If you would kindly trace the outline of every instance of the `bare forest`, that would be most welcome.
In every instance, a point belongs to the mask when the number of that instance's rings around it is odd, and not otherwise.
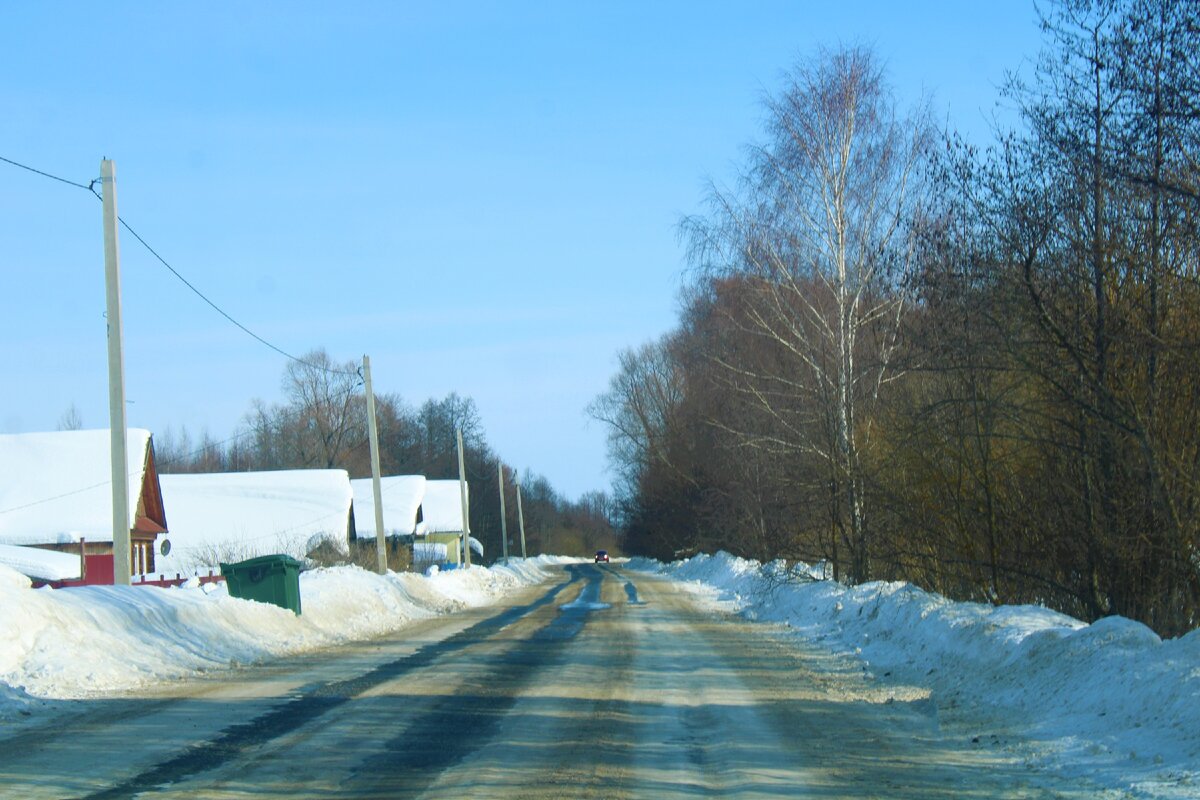
[[[1173,636],[1200,626],[1200,413],[1200,10],[1194,0],[1067,0],[1042,7],[1043,51],[1006,81],[1000,102],[1019,111],[1020,122],[983,149],[933,125],[926,107],[900,108],[879,58],[865,46],[821,51],[795,65],[767,104],[760,142],[747,149],[736,185],[710,189],[703,209],[680,226],[691,264],[678,327],[663,338],[622,354],[618,372],[589,412],[607,424],[625,550],[662,559],[723,548],[741,556],[826,561],[843,581],[906,580],[953,597],[997,603],[1042,603],[1088,620],[1119,613]]]

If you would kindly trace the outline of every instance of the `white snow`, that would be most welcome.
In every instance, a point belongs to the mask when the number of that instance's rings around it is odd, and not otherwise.
[[[820,578],[823,569],[775,562],[763,565],[721,553],[666,565],[636,558],[630,566],[690,582],[697,593],[750,619],[784,623],[805,639],[855,659],[880,680],[931,690],[944,726],[955,728],[982,746],[1010,746],[1029,762],[1058,773],[1084,775],[1129,797],[1200,798],[1200,630],[1166,642],[1140,623],[1114,616],[1090,625],[1038,606],[999,606],[955,602],[904,583],[876,582],[850,587]]]
[[[0,545],[0,565],[8,567],[28,577],[51,581],[79,579],[82,571],[81,560],[79,555],[22,546]]]
[[[171,546],[168,556],[156,555],[155,573],[170,575],[262,555],[284,553],[300,559],[323,540],[331,541],[344,553],[348,547],[347,531],[353,491],[346,470],[314,469],[251,472],[159,475]]]
[[[398,475],[381,477],[381,495],[383,510],[383,518],[386,535],[411,535],[416,531],[417,514],[425,494],[426,478],[420,475]],[[374,538],[376,534],[374,496],[372,479],[355,479],[351,481],[353,491],[355,529],[358,538]]]
[[[110,437],[108,429],[0,435],[0,543],[15,545],[69,543],[85,538],[91,541],[112,541],[112,503]],[[127,432],[129,518],[132,524],[141,490],[151,434],[145,429],[129,428]]]
[[[454,532],[462,532],[465,528],[463,523],[462,506],[459,480],[427,480],[425,487],[425,492],[422,504],[423,528],[425,533]]]
[[[547,579],[546,566],[569,560],[543,556],[502,566],[462,568],[427,576],[405,573],[381,576],[353,566],[303,571],[299,577],[303,611],[301,617],[277,606],[228,597],[223,584],[193,585],[178,588],[91,586],[58,590],[30,588],[30,579],[0,565],[0,721],[29,713],[47,700],[77,698],[122,692],[215,669],[250,663],[394,631],[418,619],[489,604],[518,589]]]
[[[955,602],[904,583],[877,582],[851,587],[820,579],[822,569],[776,562],[764,565],[720,553],[673,564],[636,560],[629,565],[684,581],[709,607],[786,625],[793,635],[835,652],[897,692],[930,693],[945,735],[962,737],[976,747],[1008,747],[1035,768],[1084,776],[1124,798],[1200,798],[1200,630],[1165,642],[1139,623],[1113,617],[1089,625],[1037,606],[994,606]],[[58,699],[137,691],[139,687],[385,633],[424,617],[493,602],[508,593],[546,578],[546,565],[576,560],[540,556],[503,566],[462,568],[426,576],[390,573],[384,577],[350,566],[301,573],[302,617],[271,605],[230,598],[222,585],[171,589],[103,586],[31,590],[29,578],[0,565],[0,719],[12,719]],[[598,602],[589,595],[576,604]]]

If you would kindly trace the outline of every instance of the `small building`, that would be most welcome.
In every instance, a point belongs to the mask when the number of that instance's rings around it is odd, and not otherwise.
[[[383,519],[386,537],[412,537],[417,531],[418,524],[421,520],[421,507],[427,483],[425,477],[420,475],[398,475],[381,477],[381,496],[383,508]],[[354,502],[354,534],[359,539],[376,539],[376,533],[373,479],[351,479]]]
[[[234,562],[262,555],[285,554],[301,559],[325,544],[344,554],[354,525],[352,491],[347,471],[338,469],[314,469],[248,472],[192,474],[164,474],[160,478],[164,500],[172,510],[171,546],[169,553],[160,557],[157,572],[166,576],[191,574],[218,566],[220,562]]]
[[[79,555],[83,562],[81,582],[93,584],[114,582],[110,431],[106,429],[0,435],[0,544],[31,547]],[[135,574],[156,569],[156,544],[168,529],[150,431],[131,427],[127,430],[128,486],[128,517],[130,521],[130,572]]]
[[[447,548],[447,564],[456,565],[464,563],[464,532],[467,527],[464,523],[460,484],[459,480],[427,480],[421,509],[422,519],[418,532],[424,535],[424,541],[433,544],[445,544]],[[469,546],[482,557],[482,545],[471,536]]]

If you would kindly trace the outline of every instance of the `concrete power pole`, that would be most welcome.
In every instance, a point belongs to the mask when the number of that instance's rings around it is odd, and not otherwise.
[[[504,470],[503,463],[498,463],[499,488],[502,537],[502,554],[504,564],[508,565],[508,544],[506,520]]]
[[[363,373],[367,403],[370,453],[372,469],[372,480],[376,534],[378,573],[384,575],[387,571],[387,560],[385,542],[386,535],[384,525],[381,492],[380,462],[375,405],[371,377],[369,357],[363,354]]]
[[[525,528],[524,523],[522,501],[521,486],[518,472],[515,481],[516,488],[517,502],[519,522],[522,560],[527,558],[526,549]]]
[[[115,184],[115,166],[111,160],[101,159],[101,176],[105,266],[109,387],[113,554],[114,560],[114,585],[130,585],[131,562],[125,393],[123,362],[123,328],[122,324],[118,237],[117,232],[118,218]]]
[[[471,566],[470,532],[469,525],[469,509],[467,487],[465,476],[465,465],[463,441],[461,428],[456,429],[460,487],[463,533],[462,531],[464,552],[463,556],[464,560],[463,564],[467,567]]]

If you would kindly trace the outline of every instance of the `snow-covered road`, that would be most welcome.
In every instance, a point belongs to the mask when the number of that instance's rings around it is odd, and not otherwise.
[[[0,742],[0,795],[29,798],[206,797],[670,798],[674,797],[967,798],[1099,797],[1103,792],[1030,770],[1006,751],[941,731],[935,706],[922,689],[871,679],[855,659],[803,644],[773,626],[756,624],[697,605],[695,594],[666,579],[609,566],[575,564],[553,569],[551,580],[510,594],[501,604],[414,623],[394,635],[274,662],[270,666],[212,676],[134,698],[82,700],[71,713],[29,723],[14,737]]]

